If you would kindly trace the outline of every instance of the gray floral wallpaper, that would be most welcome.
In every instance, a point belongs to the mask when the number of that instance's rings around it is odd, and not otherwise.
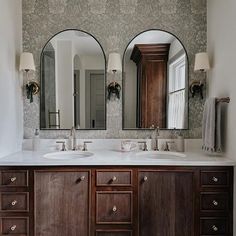
[[[58,32],[65,29],[80,29],[88,32],[92,34],[96,37],[103,47],[107,56],[112,51],[120,52],[122,56],[126,46],[133,37],[144,30],[151,29],[162,29],[173,33],[182,41],[185,46],[189,56],[190,64],[190,80],[203,76],[193,72],[194,55],[198,52],[206,50],[206,0],[23,0],[23,45],[24,51],[33,52],[36,65],[36,72],[29,75],[34,79],[39,80],[40,55],[43,47],[49,38]],[[107,130],[101,131],[77,131],[78,138],[145,138],[150,135],[150,131],[122,131],[122,102],[121,101],[109,101],[107,104]],[[186,138],[201,138],[201,119],[204,101],[197,97],[189,100],[189,115],[190,129],[183,132]],[[30,104],[28,100],[24,96],[24,134],[25,138],[31,138],[34,129],[39,127],[39,97],[35,98],[34,102]],[[68,135],[68,131],[41,131],[41,138],[62,138]],[[168,137],[172,133],[169,131],[162,131],[161,135]],[[108,76],[108,82],[112,79]],[[120,74],[119,81],[122,79]]]

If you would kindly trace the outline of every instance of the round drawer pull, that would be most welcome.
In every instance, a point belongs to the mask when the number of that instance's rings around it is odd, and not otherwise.
[[[15,200],[11,202],[11,205],[14,206],[17,204],[17,201]]]
[[[216,200],[212,200],[214,201],[212,202],[214,206],[218,206],[218,202]]]
[[[217,177],[213,177],[212,179],[216,184],[218,182],[218,178]]]
[[[80,179],[82,181],[86,180],[85,179],[85,176],[81,176]]]
[[[12,230],[10,231],[14,231],[15,230],[17,226],[16,225],[12,225],[10,229]]]
[[[10,180],[12,183],[15,182],[17,178],[16,177],[12,177]]]
[[[117,207],[115,206],[113,206],[112,211],[115,212],[117,211]]]
[[[148,177],[146,176],[144,176],[143,180],[145,183],[148,179]]]
[[[117,177],[115,176],[113,176],[111,180],[113,181],[111,182],[117,181]]]
[[[213,231],[217,232],[218,231],[218,227],[214,225],[212,227]]]

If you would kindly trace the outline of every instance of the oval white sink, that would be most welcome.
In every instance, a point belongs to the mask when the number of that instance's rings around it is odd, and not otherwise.
[[[58,160],[67,160],[74,159],[85,158],[93,156],[93,153],[89,152],[75,151],[62,151],[58,152],[48,153],[43,156],[44,158]]]
[[[186,157],[186,155],[182,153],[174,152],[155,151],[142,151],[144,152],[140,152],[135,155],[137,156],[150,159],[163,159],[167,160],[168,159],[172,160],[173,159],[177,159]]]

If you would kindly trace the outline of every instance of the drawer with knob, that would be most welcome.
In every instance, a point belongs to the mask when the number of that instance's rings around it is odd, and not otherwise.
[[[207,192],[203,192],[202,194],[201,192],[201,211],[223,211],[227,212],[229,208],[229,198],[228,193],[221,192],[219,193],[214,193],[216,192],[211,193]]]
[[[213,218],[210,217],[206,218],[201,218],[201,226],[200,231],[201,235],[219,235],[224,236],[222,235],[227,235],[229,231],[228,224],[228,219],[226,218]]]
[[[0,235],[6,235],[25,236],[29,235],[28,223],[29,221],[27,217],[3,217],[1,218],[0,219],[0,231],[1,229]]]
[[[25,192],[16,192],[18,193],[12,192],[1,192],[0,195],[0,211],[3,212],[28,212],[29,210],[29,193]]]
[[[201,186],[204,187],[228,187],[229,185],[229,172],[227,171],[201,171]]]
[[[20,170],[3,170],[1,171],[0,172],[0,187],[27,187],[28,185],[28,171]]]
[[[132,210],[133,202],[133,195],[132,191],[97,191],[96,194],[96,223],[99,224],[131,224],[132,222],[132,216],[133,208]]]
[[[131,170],[123,171],[124,170],[118,171],[109,171],[104,170],[100,171],[96,171],[96,185],[99,186],[131,186],[132,184],[132,172]]]

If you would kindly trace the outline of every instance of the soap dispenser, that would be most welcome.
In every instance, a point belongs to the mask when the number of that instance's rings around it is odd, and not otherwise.
[[[33,151],[38,151],[40,148],[40,141],[39,130],[37,129],[35,129],[34,136],[32,142],[32,147]]]

